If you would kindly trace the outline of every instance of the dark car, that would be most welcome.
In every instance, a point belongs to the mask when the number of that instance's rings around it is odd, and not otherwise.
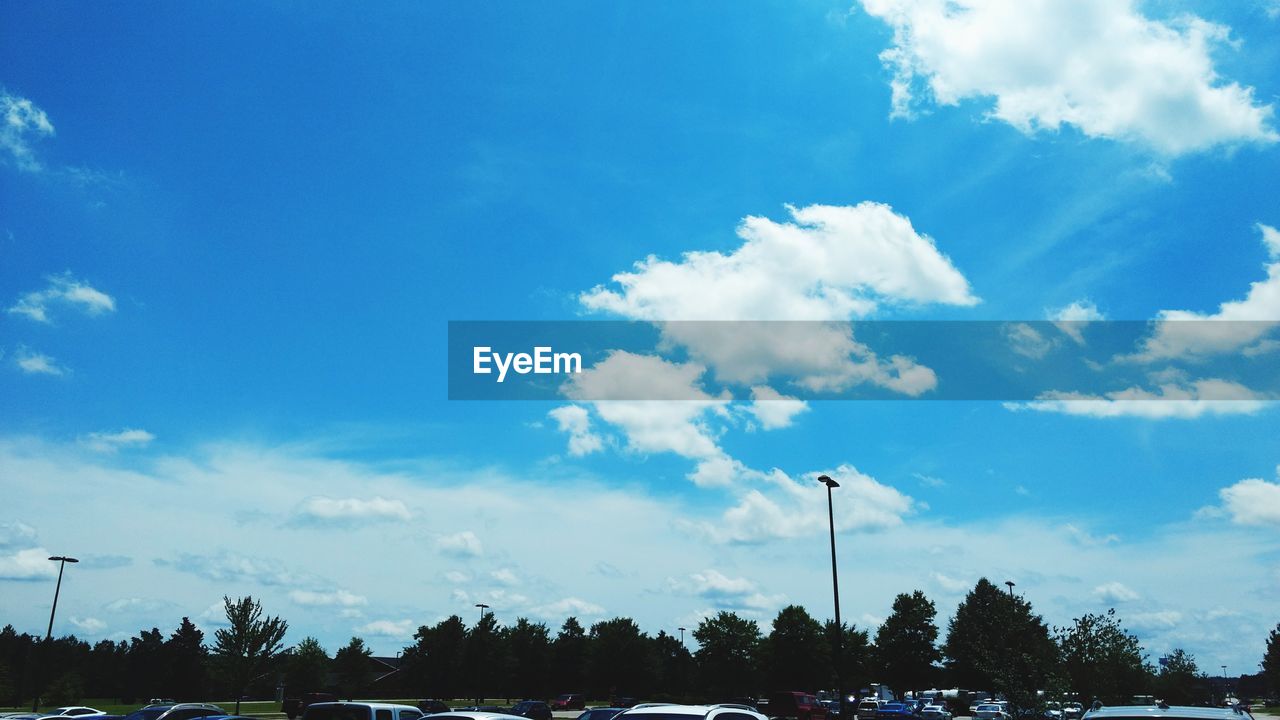
[[[607,707],[603,708],[595,708],[587,710],[580,714],[576,720],[611,720],[620,713],[625,711],[627,708],[615,707]]]
[[[798,720],[827,720],[827,709],[819,703],[815,695],[796,691],[774,692],[769,696],[768,713],[769,717],[788,718],[794,718]]]
[[[553,710],[585,710],[585,695],[578,693],[566,693],[560,695],[551,701],[551,706]]]
[[[157,720],[158,717],[166,712],[173,707],[173,705],[163,704],[153,704],[140,709],[126,715],[124,720]]]
[[[510,714],[528,718],[532,720],[552,720],[552,711],[550,706],[545,701],[524,700],[511,707]]]
[[[437,699],[425,699],[417,702],[416,705],[423,713],[428,714],[451,712],[450,708],[442,701]]]
[[[877,720],[904,720],[913,717],[912,708],[901,702],[891,702],[880,705],[876,716]]]

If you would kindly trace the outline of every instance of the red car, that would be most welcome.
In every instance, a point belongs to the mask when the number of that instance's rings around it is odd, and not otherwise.
[[[550,703],[553,710],[585,710],[585,696],[582,694],[568,693],[566,694],[561,694]]]

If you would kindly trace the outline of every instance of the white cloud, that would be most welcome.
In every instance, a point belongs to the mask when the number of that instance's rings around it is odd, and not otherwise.
[[[568,597],[554,602],[531,608],[530,613],[538,617],[550,620],[561,620],[571,615],[579,618],[602,617],[606,612],[605,608],[597,604],[575,597]]]
[[[438,538],[435,544],[437,551],[445,555],[458,558],[477,557],[483,554],[483,547],[481,542],[474,532],[468,530]]]
[[[1211,378],[1182,383],[1164,383],[1154,391],[1136,387],[1099,395],[1069,392],[1052,391],[1039,395],[1035,401],[1020,403],[1004,403],[1005,407],[1012,410],[1030,410],[1096,418],[1134,417],[1157,420],[1170,419],[1194,419],[1209,415],[1227,415],[1254,414],[1267,407],[1269,398],[1234,382]]]
[[[1086,344],[1082,332],[1090,323],[1104,320],[1105,316],[1090,300],[1078,300],[1060,308],[1048,310],[1046,314],[1058,329],[1080,345]]]
[[[28,292],[20,297],[15,305],[8,308],[7,313],[24,316],[33,321],[49,324],[53,321],[50,315],[53,308],[62,306],[76,308],[92,316],[114,311],[116,306],[113,298],[85,283],[74,279],[69,273],[47,277],[49,284],[44,290]]]
[[[489,576],[495,582],[503,585],[512,586],[520,584],[520,580],[511,568],[500,568],[500,569],[490,572]]]
[[[1264,337],[1280,326],[1280,268],[1280,235],[1274,228],[1258,224],[1262,239],[1272,262],[1265,265],[1266,279],[1252,283],[1244,299],[1222,303],[1214,314],[1180,310],[1163,310],[1158,315],[1152,335],[1145,339],[1141,352],[1120,359],[1141,362],[1149,362],[1174,358],[1199,358],[1240,351],[1250,354],[1266,341]]]
[[[455,570],[447,571],[444,576],[446,580],[452,583],[466,583],[471,581],[471,576],[467,573]]]
[[[1093,588],[1093,596],[1105,603],[1115,604],[1138,600],[1140,596],[1134,591],[1118,581],[1114,581]]]
[[[91,617],[86,617],[82,618],[72,615],[69,619],[70,623],[82,632],[91,635],[99,635],[107,626],[105,622],[99,619]]]
[[[20,348],[15,352],[14,359],[15,365],[23,372],[27,374],[39,374],[61,376],[69,372],[66,368],[60,365],[50,356],[24,348]]]
[[[1251,477],[1219,491],[1223,509],[1229,514],[1233,522],[1244,525],[1267,525],[1280,527],[1280,483],[1271,482]],[[1280,477],[1280,467],[1276,474]]]
[[[953,578],[940,572],[935,571],[929,575],[937,587],[943,591],[950,594],[956,594],[963,593],[973,586],[974,583],[964,580]]]
[[[893,46],[880,55],[886,67],[892,71],[893,117],[910,117],[927,99],[946,107],[971,99],[994,99],[988,115],[1029,134],[1070,124],[1089,137],[1136,142],[1169,156],[1247,142],[1273,143],[1278,136],[1269,126],[1273,107],[1256,105],[1252,89],[1219,78],[1209,53],[1216,48],[1232,46],[1228,28],[1186,13],[1164,23],[1143,17],[1129,0],[862,0],[863,9],[894,28]]]
[[[243,582],[268,585],[321,587],[327,584],[322,578],[299,570],[278,559],[222,551],[214,554],[180,553],[172,560],[162,559],[155,560],[156,565],[192,574],[218,583]]]
[[[13,95],[0,88],[0,150],[4,151],[16,164],[22,170],[31,172],[40,171],[42,167],[34,152],[32,145],[33,141],[54,135],[55,130],[46,113],[28,99]]]
[[[356,632],[365,635],[407,640],[412,638],[417,629],[417,625],[411,620],[388,620],[384,619],[369,622],[355,628]]]
[[[0,549],[9,548],[25,548],[35,546],[37,542],[37,533],[35,528],[20,521],[0,523]]]
[[[124,447],[139,447],[147,445],[155,439],[154,434],[142,429],[125,429],[118,432],[110,433],[104,433],[98,432],[90,433],[80,439],[81,444],[96,452],[113,453]]]
[[[770,430],[790,427],[796,416],[808,410],[809,406],[806,402],[786,396],[767,386],[756,386],[751,389],[753,402],[746,408],[764,430]]]
[[[740,609],[761,611],[774,610],[781,607],[787,603],[787,596],[781,593],[769,594],[761,592],[756,582],[746,578],[732,578],[715,569],[708,569],[689,575],[687,579],[668,579],[668,587],[673,591],[691,593],[713,604],[718,609]]]
[[[570,434],[568,447],[570,456],[580,457],[601,450],[603,446],[603,441],[601,437],[591,431],[589,413],[587,409],[578,405],[567,405],[552,409],[548,415],[556,421],[560,431]]]
[[[331,591],[294,590],[289,592],[289,598],[298,605],[314,607],[355,607],[368,605],[368,601],[365,596],[356,594],[344,589]]]
[[[1026,323],[1009,323],[1003,326],[1005,338],[1013,352],[1031,359],[1038,360],[1046,356],[1055,346],[1054,342],[1046,338],[1032,326]]]
[[[842,320],[871,313],[882,303],[938,303],[967,306],[977,303],[965,278],[937,248],[929,237],[917,234],[909,221],[884,204],[865,202],[855,206],[787,206],[794,222],[778,223],[762,217],[748,216],[737,230],[745,244],[727,255],[714,251],[685,253],[680,262],[664,261],[652,256],[636,264],[634,271],[613,275],[618,291],[599,285],[580,297],[585,307],[642,320]]]
[[[296,513],[299,519],[324,522],[385,521],[409,521],[412,515],[403,501],[376,497],[370,499],[348,498],[334,498],[318,496],[306,499]]]
[[[10,554],[0,554],[0,580],[37,580],[56,577],[58,565],[48,560],[52,553],[41,547],[20,549]]]
[[[1166,630],[1178,627],[1185,620],[1182,612],[1171,610],[1158,611],[1145,612],[1128,615],[1125,619],[1127,625],[1135,630],[1146,631]]]
[[[811,536],[824,532],[827,526],[827,495],[816,479],[819,473],[807,474],[802,485],[779,470],[763,476],[773,493],[767,494],[757,489],[750,489],[717,520],[691,524],[690,528],[717,543],[752,543],[773,539]],[[833,501],[839,509],[835,514],[836,531],[891,528],[901,524],[903,517],[914,511],[915,503],[910,497],[846,464],[828,473],[842,486],[836,490]]]
[[[1104,546],[1118,543],[1120,539],[1119,536],[1113,533],[1108,533],[1104,535],[1097,535],[1075,525],[1068,523],[1062,528],[1070,538],[1080,545],[1086,547]]]

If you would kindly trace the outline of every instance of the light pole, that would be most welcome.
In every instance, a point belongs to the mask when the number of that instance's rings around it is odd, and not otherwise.
[[[474,606],[480,609],[480,622],[483,622],[483,618],[485,614],[485,610],[487,610],[490,606],[486,604],[482,603],[478,603]]]
[[[1230,696],[1229,686],[1227,681],[1227,677],[1226,673],[1227,665],[1221,665],[1223,682],[1223,702],[1225,706],[1226,701]]]
[[[52,636],[52,630],[58,599],[60,592],[60,586],[64,568],[66,563],[78,563],[78,559],[67,556],[55,556],[48,558],[51,561],[56,561],[60,563],[57,582],[55,587],[55,591],[46,638],[46,648],[51,644]],[[32,712],[37,712],[40,699],[38,690],[33,697],[33,701]]]
[[[684,647],[684,634],[687,628],[683,627],[679,627],[678,629],[680,632],[680,642],[682,647]]]
[[[836,634],[834,659],[835,663],[836,695],[840,703],[841,713],[843,717],[844,703],[841,674],[842,668],[842,659],[843,629],[840,614],[834,521],[832,497],[832,489],[840,486],[838,482],[826,475],[822,475],[817,479],[827,487],[828,497],[830,540]]]
[[[1004,584],[1008,586],[1009,590],[1009,594],[1012,599],[1014,595],[1013,590],[1016,583],[1010,580],[1006,580]]]

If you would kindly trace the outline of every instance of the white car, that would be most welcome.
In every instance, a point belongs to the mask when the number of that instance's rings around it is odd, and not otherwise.
[[[633,707],[614,717],[617,720],[769,720],[766,716],[743,705],[729,704],[705,705],[688,705],[657,703],[647,703],[640,706]]]
[[[1009,720],[1010,716],[1006,711],[1002,705],[993,703],[981,704],[976,707],[973,717],[977,720]]]
[[[418,707],[398,704],[375,702],[325,702],[309,704],[303,712],[302,720],[417,720],[425,715]],[[509,717],[500,714],[488,713],[460,713],[450,712],[432,715],[433,718],[486,715],[495,715],[499,717]],[[480,720],[474,717],[470,720]]]
[[[56,708],[50,712],[49,715],[72,716],[99,715],[106,714],[102,711],[91,707],[81,706],[67,706]]]
[[[928,704],[923,707],[918,715],[924,720],[951,720],[952,716],[950,712],[943,705],[937,704]]]

